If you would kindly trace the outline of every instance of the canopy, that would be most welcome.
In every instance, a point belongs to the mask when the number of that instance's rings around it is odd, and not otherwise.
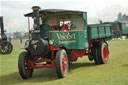
[[[59,9],[45,9],[38,11],[41,13],[57,13],[70,12],[83,13],[87,13],[83,11],[71,10]],[[28,13],[24,15],[25,17],[28,16],[32,16],[33,12],[29,12],[31,13]]]

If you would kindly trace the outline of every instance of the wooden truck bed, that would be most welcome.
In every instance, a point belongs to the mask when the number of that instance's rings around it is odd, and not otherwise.
[[[88,25],[88,32],[87,30],[88,36],[88,40],[92,40],[104,38],[111,38],[112,37],[111,26],[110,24],[91,24],[93,25]]]

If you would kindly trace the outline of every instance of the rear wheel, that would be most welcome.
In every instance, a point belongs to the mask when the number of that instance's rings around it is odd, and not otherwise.
[[[67,54],[65,50],[63,49],[58,51],[57,50],[55,61],[56,66],[56,70],[58,78],[64,78],[68,73],[68,67],[69,67]]]
[[[96,64],[99,64],[98,52],[98,48],[93,48],[93,54],[94,60]]]
[[[109,52],[107,43],[103,42],[101,42],[100,45],[99,52],[99,56],[98,54],[100,64],[104,64],[107,63],[109,56]]]
[[[22,78],[25,79],[31,78],[33,73],[33,67],[32,69],[30,62],[29,64],[30,58],[30,56],[28,52],[22,52],[19,57],[18,64],[19,72]]]
[[[94,60],[96,64],[103,64],[107,63],[109,56],[109,52],[107,43],[103,41],[101,41],[96,44],[95,42],[95,47],[93,49],[93,54]]]

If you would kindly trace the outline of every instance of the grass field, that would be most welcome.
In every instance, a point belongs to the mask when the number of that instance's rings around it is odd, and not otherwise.
[[[13,41],[14,48],[13,52],[9,55],[0,55],[0,85],[128,85],[128,39],[126,40],[119,40],[111,41],[107,42],[109,43],[110,54],[108,63],[103,65],[96,65],[95,66],[94,61],[89,61],[86,55],[84,58],[79,58],[79,60],[71,65],[70,70],[68,76],[62,79],[58,79],[56,73],[55,69],[41,68],[43,69],[36,69],[34,70],[34,74],[32,78],[27,80],[23,80],[20,76],[18,72],[18,57],[21,51],[22,52],[24,50],[19,48],[23,47],[23,44],[20,44],[19,41]]]

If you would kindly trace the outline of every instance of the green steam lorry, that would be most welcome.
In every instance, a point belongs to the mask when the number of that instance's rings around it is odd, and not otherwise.
[[[25,79],[31,78],[33,73],[33,69],[42,68],[56,68],[56,71],[58,78],[63,78],[67,76],[69,69],[69,65],[74,61],[78,61],[76,60],[80,57],[85,57],[87,54],[90,61],[94,60],[96,64],[106,64],[109,58],[109,52],[108,45],[106,41],[112,38],[111,25],[109,24],[96,24],[88,25],[87,22],[87,13],[82,11],[67,10],[57,9],[47,9],[41,10],[39,6],[34,6],[33,8],[32,6],[33,12],[26,14],[25,13],[25,17],[28,17],[28,24],[30,23],[29,18],[31,16],[34,22],[33,27],[34,28],[30,30],[30,25],[28,25],[29,29],[29,38],[30,39],[25,42],[25,47],[26,51],[21,53],[19,57],[18,64],[19,72],[22,78]]]
[[[0,18],[0,54],[10,54],[12,52],[13,48],[12,44],[8,41],[7,42],[7,37],[5,33],[3,21],[3,17],[1,15]]]

